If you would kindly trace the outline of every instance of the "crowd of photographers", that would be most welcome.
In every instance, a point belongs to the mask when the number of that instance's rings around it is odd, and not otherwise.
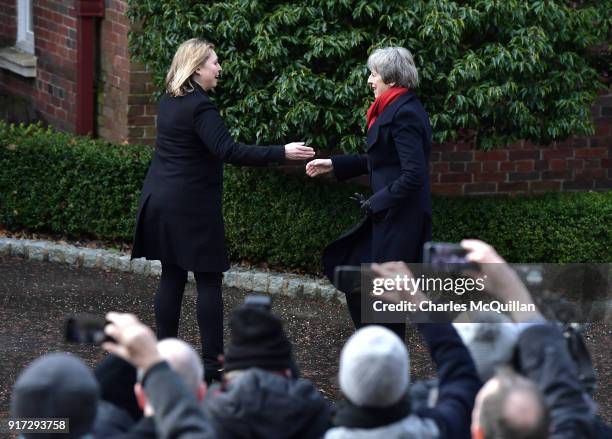
[[[222,382],[206,383],[200,357],[190,345],[177,339],[157,340],[152,330],[130,314],[108,313],[105,333],[111,338],[101,346],[111,353],[93,372],[73,354],[55,353],[38,358],[20,374],[13,389],[11,405],[12,418],[69,418],[69,433],[45,437],[98,438],[406,438],[493,439],[598,438],[612,437],[612,429],[601,420],[558,325],[546,321],[539,311],[510,313],[507,317],[485,317],[477,323],[414,323],[427,346],[437,373],[434,380],[411,382],[408,350],[403,340],[385,327],[370,324],[354,333],[342,348],[338,378],[344,399],[335,404],[323,398],[312,382],[301,378],[292,356],[292,347],[280,319],[263,306],[243,305],[233,310],[230,321],[230,341],[224,354]],[[468,260],[478,264],[487,278],[487,293],[502,302],[534,303],[530,294],[516,274],[492,248],[479,240],[462,241]],[[387,278],[411,274],[405,263],[372,264],[378,276]],[[421,293],[403,296],[400,290],[394,300],[424,300]],[[46,435],[38,433],[22,436],[41,438]]]

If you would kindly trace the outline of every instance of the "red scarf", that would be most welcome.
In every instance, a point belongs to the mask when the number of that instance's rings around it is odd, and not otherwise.
[[[409,91],[409,89],[404,87],[392,87],[376,98],[367,111],[366,117],[368,129],[373,125],[377,118],[384,110],[387,106],[400,96],[405,93]]]

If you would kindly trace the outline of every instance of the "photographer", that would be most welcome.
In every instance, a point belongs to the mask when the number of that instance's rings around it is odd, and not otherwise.
[[[56,434],[35,432],[23,433],[19,438],[46,438],[50,437],[81,438],[89,437],[91,432],[99,403],[100,388],[92,372],[81,359],[63,351],[44,355],[38,358],[26,367],[19,375],[13,388],[11,396],[11,418],[68,418],[68,426],[69,433]]]
[[[136,368],[143,371],[142,386],[149,402],[154,412],[155,424],[158,437],[165,438],[178,438],[182,439],[197,438],[203,439],[215,437],[210,426],[207,422],[196,398],[181,378],[170,367],[158,350],[156,337],[151,329],[139,321],[134,315],[111,312],[106,317],[110,323],[105,327],[105,333],[114,340],[103,343],[102,347],[112,353],[126,360]]]
[[[407,438],[428,437],[451,438],[470,438],[469,416],[472,410],[475,396],[481,385],[473,362],[467,350],[451,323],[418,323],[414,326],[419,330],[429,349],[439,380],[438,397],[434,407],[421,407],[412,411],[408,401],[409,384],[407,379],[409,372],[406,348],[395,342],[389,330],[378,334],[372,333],[383,329],[377,326],[366,327],[357,331],[349,340],[343,349],[340,366],[340,383],[348,402],[339,406],[334,421],[335,428],[327,434],[327,438],[358,437],[386,437]],[[380,278],[394,278],[398,275],[413,276],[404,262],[389,262],[382,264],[372,264],[372,269]],[[380,392],[380,389],[389,388],[389,376],[406,378],[400,400],[386,401],[380,398],[380,394],[391,395],[395,392]],[[385,293],[383,299],[398,302],[403,299],[418,303],[426,299],[422,292],[397,291]],[[387,412],[392,409],[397,416],[385,416],[386,421],[368,425],[354,420],[373,418],[374,414]],[[389,352],[395,352],[393,357],[406,358],[403,370],[400,374],[389,370],[391,362],[396,363],[400,360],[391,361]],[[354,390],[343,377],[352,376],[352,382],[362,388],[359,393],[364,397],[356,399]],[[395,388],[401,387],[396,383]]]
[[[184,382],[197,399],[201,401],[206,393],[206,385],[203,381],[203,367],[201,359],[193,347],[181,340],[170,338],[157,342],[157,349],[160,355]],[[149,401],[148,396],[142,385],[144,371],[139,368],[136,382],[132,387],[137,401],[138,407],[142,410],[144,415],[134,425],[111,431],[103,425],[94,432],[101,437],[107,437],[115,439],[144,439],[149,438],[154,439],[158,436],[155,425],[155,410]],[[112,419],[103,419],[106,424],[112,423]],[[115,415],[116,411],[110,414]]]
[[[578,376],[576,366],[569,353],[563,335],[557,326],[548,323],[537,309],[533,312],[512,312],[511,316],[521,330],[517,346],[517,361],[520,372],[534,382],[543,395],[546,406],[550,413],[551,423],[551,438],[588,438],[603,437],[611,431],[596,415],[593,404]],[[482,275],[486,275],[486,290],[495,298],[505,303],[514,300],[524,304],[534,304],[531,295],[512,268],[495,251],[490,245],[478,240],[465,240],[460,244],[468,251],[467,259],[480,265]],[[483,415],[475,409],[474,418],[476,423],[483,421]],[[484,399],[483,404],[488,400]]]
[[[252,305],[248,303],[233,310],[230,320],[231,333],[224,360],[224,376],[222,386],[217,389],[211,388],[206,399],[205,408],[218,438],[321,438],[330,424],[331,409],[311,381],[297,378],[292,355],[292,346],[283,329],[281,320],[270,312],[266,306]]]

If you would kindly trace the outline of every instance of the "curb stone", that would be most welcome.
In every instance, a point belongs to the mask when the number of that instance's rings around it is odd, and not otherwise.
[[[65,264],[82,268],[96,268],[121,272],[130,272],[150,276],[161,277],[161,261],[149,261],[143,258],[131,260],[129,254],[102,249],[95,249],[59,244],[55,242],[0,237],[0,256],[12,256],[37,261],[47,261],[51,263]],[[339,293],[327,279],[288,273],[264,271],[236,266],[232,266],[224,275],[223,286],[250,290],[257,293],[279,294],[294,297],[305,297],[320,298],[326,301],[344,303],[343,294]],[[190,271],[188,278],[188,282],[195,282],[193,275]]]

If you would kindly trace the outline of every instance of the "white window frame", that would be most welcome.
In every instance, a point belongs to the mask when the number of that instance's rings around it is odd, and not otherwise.
[[[28,53],[35,54],[34,45],[33,7],[33,0],[17,0],[17,37],[15,46],[22,51]]]

